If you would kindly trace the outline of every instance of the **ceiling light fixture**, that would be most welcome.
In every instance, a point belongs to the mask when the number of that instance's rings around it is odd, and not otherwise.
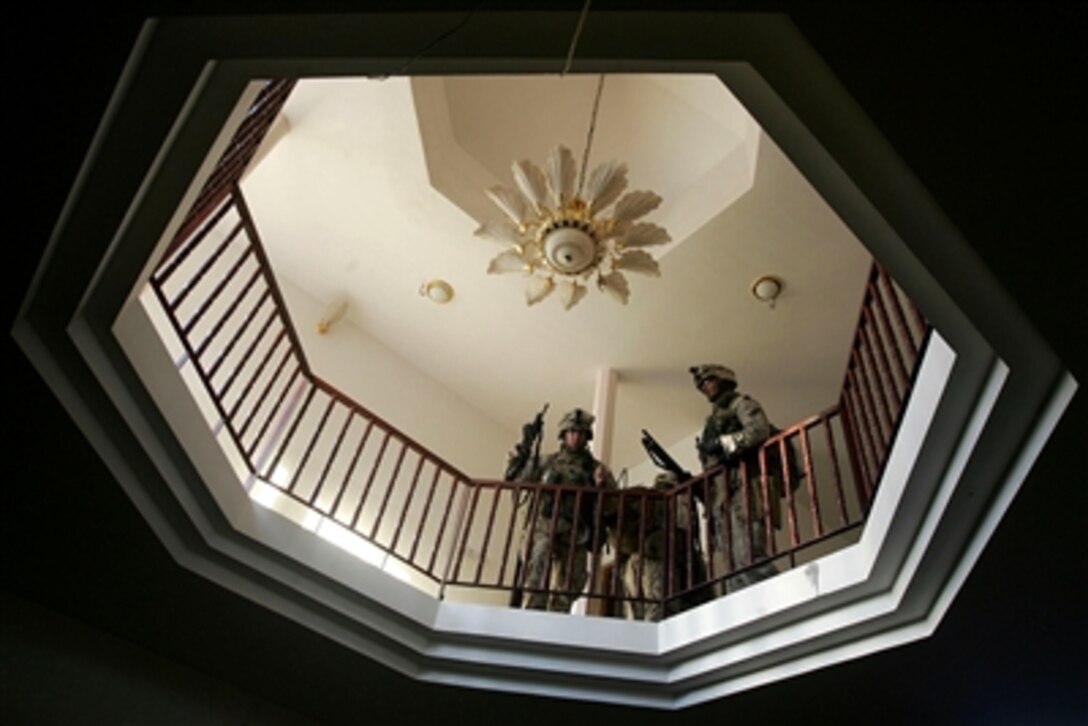
[[[560,144],[550,152],[546,173],[527,159],[511,165],[516,189],[496,185],[486,192],[506,218],[482,224],[474,234],[510,246],[489,263],[488,274],[527,273],[526,303],[533,306],[557,289],[564,308],[569,309],[585,296],[588,282],[595,277],[598,288],[625,305],[631,293],[623,271],[660,276],[658,261],[642,248],[665,244],[672,240],[665,229],[652,223],[636,221],[659,206],[662,198],[652,191],[633,191],[621,196],[628,185],[626,164],[614,161],[601,164],[586,178],[586,173],[605,77],[600,75],[580,170],[570,150]]]
[[[749,290],[757,300],[768,304],[771,309],[775,308],[775,303],[783,288],[784,284],[780,278],[772,275],[764,275],[754,280]]]
[[[451,285],[443,279],[433,279],[421,285],[419,293],[422,296],[437,304],[442,305],[449,303],[452,299],[454,295],[454,291]]]

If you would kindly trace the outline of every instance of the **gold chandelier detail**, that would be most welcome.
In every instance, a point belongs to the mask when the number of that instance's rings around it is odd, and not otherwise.
[[[666,230],[655,224],[638,220],[661,205],[661,197],[650,191],[632,191],[624,194],[628,184],[626,164],[612,161],[601,164],[586,178],[584,174],[597,113],[595,102],[581,173],[570,150],[560,144],[550,152],[545,171],[527,159],[513,163],[512,171],[516,189],[496,185],[485,192],[506,217],[482,224],[474,234],[509,247],[490,262],[488,274],[522,273],[527,275],[526,304],[535,305],[556,290],[564,307],[569,310],[586,295],[588,285],[594,278],[598,288],[625,305],[631,292],[624,272],[660,276],[658,261],[644,249],[672,241]]]

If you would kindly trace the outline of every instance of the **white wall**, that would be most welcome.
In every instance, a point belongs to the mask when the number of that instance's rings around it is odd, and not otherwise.
[[[300,288],[281,278],[279,283],[311,367],[315,373],[371,411],[471,477],[493,479],[501,478],[507,453],[520,433],[502,427],[469,402],[444,387],[345,318],[338,321],[324,336],[316,331],[316,324],[325,309],[325,303],[316,300]]]

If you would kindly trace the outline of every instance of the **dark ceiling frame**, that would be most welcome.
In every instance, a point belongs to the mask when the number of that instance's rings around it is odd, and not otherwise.
[[[331,607],[244,562],[257,557],[346,598],[353,593],[255,541],[236,537],[113,336],[112,324],[185,201],[228,121],[241,90],[253,78],[329,73],[376,74],[397,67],[398,57],[452,19],[447,15],[173,19],[151,23],[140,38],[16,322],[14,335],[180,564],[281,612],[314,607],[327,628],[351,639],[357,625]],[[918,182],[784,17],[772,15],[691,16],[617,12],[585,28],[577,71],[718,71],[766,130],[907,292],[957,353],[957,362],[928,443],[927,471],[915,472],[919,480],[935,481],[948,466],[978,404],[1003,364],[1010,370],[979,437],[965,477],[948,506],[962,524],[942,530],[927,554],[926,568],[947,568],[973,547],[972,536],[992,509],[1005,507],[1076,387],[1062,364],[955,231]],[[572,13],[483,13],[442,48],[442,56],[415,60],[412,73],[553,72]],[[665,686],[658,705],[676,707],[712,696],[717,672]],[[378,637],[370,654],[408,674],[424,675],[429,666],[395,639]],[[922,622],[947,582],[928,582],[910,591],[901,614],[909,622]],[[890,544],[904,558],[916,532],[912,524],[889,533]],[[906,505],[922,513],[930,504],[935,490],[915,487]],[[670,656],[668,667],[717,648],[712,641]],[[669,48],[669,58],[630,59],[630,48]],[[404,616],[377,605],[373,616],[398,626],[413,627]],[[886,568],[879,588],[890,589],[898,568]],[[554,676],[556,687],[574,689],[566,676]],[[179,501],[178,481],[186,483],[188,501]],[[631,687],[613,684],[620,701]],[[364,41],[369,58],[356,58]],[[138,429],[129,423],[137,418],[149,424]],[[724,47],[733,60],[719,58]]]

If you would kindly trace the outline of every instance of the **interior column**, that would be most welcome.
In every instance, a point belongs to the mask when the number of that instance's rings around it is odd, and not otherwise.
[[[618,381],[618,371],[606,367],[597,369],[592,413],[595,415],[594,438],[591,444],[594,457],[611,468],[612,443],[613,439],[615,398]],[[588,584],[596,592],[605,592],[611,580],[613,564],[610,557],[607,562],[601,562],[597,570],[596,582]],[[595,598],[586,603],[584,607],[589,614],[601,616],[613,614],[614,606],[610,599]]]
[[[591,445],[594,456],[603,463],[611,467],[612,446],[614,422],[615,395],[618,384],[618,372],[611,368],[599,368],[596,373],[595,388],[592,414],[595,416],[594,437]]]

